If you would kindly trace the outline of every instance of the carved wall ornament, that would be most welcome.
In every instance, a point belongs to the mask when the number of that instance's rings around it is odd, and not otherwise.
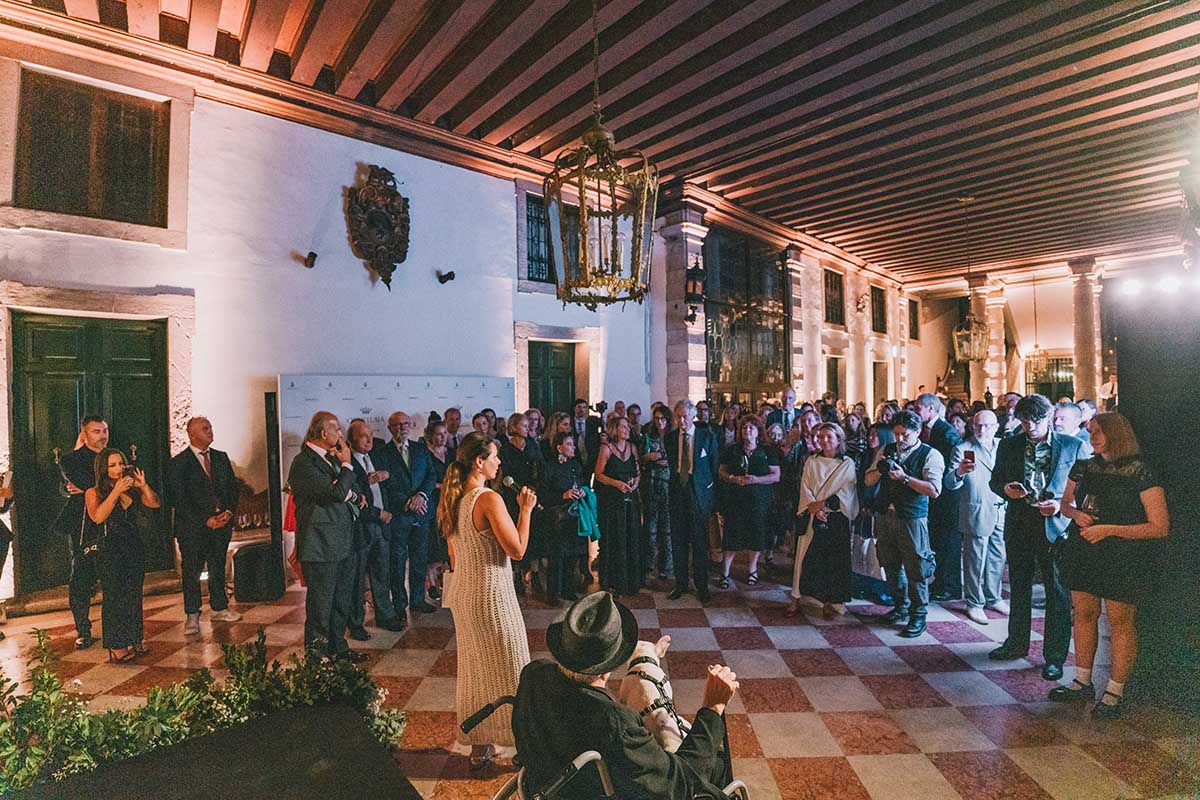
[[[356,256],[363,259],[379,276],[389,290],[392,275],[397,265],[407,258],[410,228],[409,201],[397,191],[395,177],[392,172],[380,166],[368,165],[369,172],[365,184],[350,188],[348,194],[348,227],[353,250]]]

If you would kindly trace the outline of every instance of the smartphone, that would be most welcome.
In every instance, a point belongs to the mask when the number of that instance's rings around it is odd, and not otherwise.
[[[963,461],[968,463],[975,464],[975,452],[972,450],[968,450],[963,452]]]
[[[131,478],[136,478],[137,467],[132,464],[127,464],[123,469],[123,476]]]

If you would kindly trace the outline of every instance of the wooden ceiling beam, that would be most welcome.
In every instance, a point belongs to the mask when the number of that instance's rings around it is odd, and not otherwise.
[[[618,42],[603,42],[600,56],[602,87],[605,71],[614,69],[613,56],[619,54],[634,54],[651,45],[659,35],[686,20],[706,5],[707,0],[673,0],[648,21],[629,33]],[[592,80],[591,59],[589,55],[587,69],[575,71],[556,83],[552,90],[545,93],[511,115],[483,137],[488,143],[497,144],[509,139],[525,129],[533,120],[576,92],[590,84]],[[513,139],[520,152],[532,152],[534,145],[526,145]],[[591,40],[590,24],[587,29],[587,43]]]
[[[355,28],[362,15],[366,12],[369,0],[325,0],[312,32],[299,55],[293,52],[293,67],[291,77],[293,81],[311,86],[323,67],[336,61],[336,57]]]
[[[601,83],[601,104],[605,108],[618,100],[639,91],[649,97],[662,96],[661,92],[651,87],[666,73],[682,65],[692,65],[696,53],[714,50],[725,52],[740,33],[763,17],[780,9],[789,0],[755,0],[739,8],[733,5],[716,7],[733,9],[732,13],[713,24],[706,24],[694,34],[687,36],[687,45],[671,48],[664,42],[655,42],[655,48],[662,47],[664,51],[655,53],[642,68],[622,79]],[[590,125],[591,110],[586,102],[575,102],[581,93],[590,97],[591,91],[586,87],[530,123],[529,128],[538,132],[530,136],[518,134],[514,139],[521,142],[522,148],[539,147],[544,157],[552,159],[557,151],[577,139],[580,133]],[[761,48],[761,38],[745,38]],[[678,87],[666,86],[668,92],[678,92]],[[606,125],[612,128],[615,123],[606,116]],[[754,57],[743,52],[744,59]]]
[[[187,46],[189,50],[211,56],[215,51],[222,0],[191,0],[189,12],[189,21]]]
[[[242,42],[240,66],[263,72],[267,71],[274,48],[288,10],[289,0],[254,0],[247,24],[247,30]]]
[[[100,22],[98,0],[64,0],[64,5],[66,12],[69,16],[93,22]]]
[[[571,55],[592,41],[590,16],[585,22],[563,36],[545,52],[530,64],[523,72],[485,102],[465,116],[453,126],[455,132],[466,135],[472,132],[540,78],[547,74]],[[598,27],[601,33],[637,7],[639,0],[609,0],[601,5],[597,19]]]
[[[548,19],[559,12],[570,0],[535,0],[520,15],[509,21],[505,28],[486,47],[474,54],[464,68],[444,87],[433,96],[415,115],[415,119],[432,124],[460,102],[511,54],[527,43]]]
[[[468,35],[489,10],[491,3],[487,0],[464,0],[461,6],[447,20],[425,45],[419,56],[403,67],[391,85],[377,87],[381,94],[376,106],[386,109],[393,109],[400,105],[408,96]]]
[[[127,23],[129,32],[135,35],[157,40],[159,36],[159,14],[160,10],[158,0],[126,0]]]
[[[402,47],[429,12],[433,0],[393,0],[389,8],[357,57],[349,66],[344,75],[338,83],[336,91],[339,96],[351,99],[356,98],[367,83],[376,77],[396,51]]]

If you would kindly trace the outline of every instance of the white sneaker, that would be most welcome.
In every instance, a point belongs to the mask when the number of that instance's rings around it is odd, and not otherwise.
[[[227,608],[227,609],[212,613],[211,617],[214,621],[231,622],[235,622],[242,619],[242,614]]]
[[[985,625],[989,624],[989,619],[982,608],[967,606],[966,613],[967,618],[976,623],[981,625]]]
[[[1008,616],[1010,613],[1010,607],[1008,603],[1002,599],[987,607],[1001,615]]]
[[[184,632],[186,636],[196,636],[200,635],[200,613],[187,614],[185,623]]]

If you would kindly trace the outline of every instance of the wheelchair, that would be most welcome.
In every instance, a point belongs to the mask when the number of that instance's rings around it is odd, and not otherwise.
[[[598,751],[586,751],[575,758],[550,784],[536,792],[529,791],[524,784],[526,768],[521,766],[516,774],[505,783],[494,796],[492,800],[555,800],[562,792],[565,786],[589,764],[595,764],[604,794],[599,800],[621,800],[616,795],[610,772]],[[460,726],[463,733],[468,733],[503,706],[515,704],[515,696],[505,695],[486,705],[467,718]],[[722,789],[722,797],[711,800],[750,800],[746,785],[741,780],[733,780]]]

